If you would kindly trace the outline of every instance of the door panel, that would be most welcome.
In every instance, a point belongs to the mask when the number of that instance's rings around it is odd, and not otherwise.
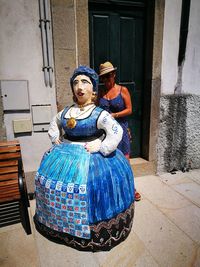
[[[131,149],[131,157],[136,157],[141,156],[142,120],[142,102],[141,104],[143,89],[143,83],[144,59],[143,55],[144,37],[144,7],[122,6],[114,5],[113,6],[99,5],[93,5],[95,4],[89,6],[90,38],[90,59],[91,65],[98,73],[100,64],[106,61],[111,61],[117,68],[117,78],[116,82],[128,88],[131,96],[133,107],[133,114],[129,116],[129,127],[131,131],[132,138]]]
[[[107,16],[98,15],[94,15],[92,19],[92,41],[93,39],[91,50],[92,48],[93,54],[96,56],[91,58],[92,60],[92,66],[95,66],[95,70],[97,66],[97,62],[100,62],[101,59],[109,56],[109,17]],[[103,43],[102,41],[102,37],[104,38]]]
[[[135,41],[135,21],[133,18],[125,17],[121,17],[120,20],[120,48],[120,82],[125,83],[130,83],[134,81],[135,66],[134,61],[135,63],[135,51],[134,47]],[[127,69],[127,62],[129,66]]]

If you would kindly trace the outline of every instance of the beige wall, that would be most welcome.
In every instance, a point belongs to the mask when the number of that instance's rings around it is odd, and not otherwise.
[[[72,94],[70,86],[69,81],[74,69],[79,65],[89,65],[89,48],[88,25],[88,9],[87,0],[52,0],[52,12],[53,28],[54,46],[55,68],[56,85],[57,99],[58,110],[62,109],[67,105],[72,104]]]
[[[164,18],[165,0],[156,0],[155,3],[155,8],[154,29],[153,52],[153,60],[152,79],[151,102],[150,125],[149,148],[149,161],[156,161],[157,159],[157,148],[156,150],[158,135],[159,120],[160,106],[161,82],[161,71],[162,57],[163,35]]]

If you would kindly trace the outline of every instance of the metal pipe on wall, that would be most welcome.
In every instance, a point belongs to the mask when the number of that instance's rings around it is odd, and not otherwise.
[[[53,52],[52,45],[52,33],[51,28],[50,11],[50,5],[49,0],[44,0],[45,20],[46,18],[46,31],[47,49],[47,57],[49,69],[48,68],[49,74],[49,83],[50,87],[52,87],[53,79],[53,71],[52,64],[53,66],[52,57]]]
[[[50,16],[50,5],[49,0],[39,0],[40,14],[40,20],[41,36],[42,40],[43,60],[43,65],[44,77],[45,85],[48,86],[52,87],[53,81],[53,62],[52,57],[53,53],[52,42],[51,23]]]
[[[44,77],[45,85],[48,86],[49,84],[49,80],[47,66],[48,65],[47,58],[47,46],[45,28],[46,28],[44,14],[44,9],[43,0],[39,0],[40,14],[40,24],[41,34],[42,42],[43,58],[43,65]]]

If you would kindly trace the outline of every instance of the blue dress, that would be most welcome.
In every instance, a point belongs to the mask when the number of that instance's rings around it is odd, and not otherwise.
[[[124,110],[125,109],[125,105],[120,89],[120,93],[114,98],[110,100],[107,99],[102,97],[99,101],[99,106],[110,113],[116,113]],[[116,118],[117,122],[119,123],[123,130],[123,136],[121,141],[118,146],[118,149],[122,151],[124,155],[130,154],[130,137],[128,131],[128,122],[127,117],[123,117],[119,118]]]
[[[103,109],[95,107],[90,116],[84,119],[77,120],[77,124],[75,128],[71,129],[66,126],[68,119],[64,117],[69,108],[67,108],[63,111],[61,119],[62,123],[62,127],[65,133],[65,138],[74,142],[72,143],[62,143],[58,145],[53,145],[51,149],[45,153],[42,160],[35,179],[36,187],[36,213],[34,219],[37,230],[49,239],[59,243],[63,243],[79,250],[93,251],[104,250],[109,250],[127,237],[131,229],[132,222],[134,211],[134,185],[133,174],[129,163],[120,150],[116,150],[106,157],[99,152],[93,153],[86,152],[85,147],[75,142],[83,140],[90,140],[104,134],[103,130],[97,128],[97,121]]]

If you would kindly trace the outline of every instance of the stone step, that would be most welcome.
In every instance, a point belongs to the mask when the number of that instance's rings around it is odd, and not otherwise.
[[[133,158],[129,160],[134,173],[135,178],[136,177],[148,175],[155,175],[156,171],[155,164],[156,163],[148,161],[142,158]]]

